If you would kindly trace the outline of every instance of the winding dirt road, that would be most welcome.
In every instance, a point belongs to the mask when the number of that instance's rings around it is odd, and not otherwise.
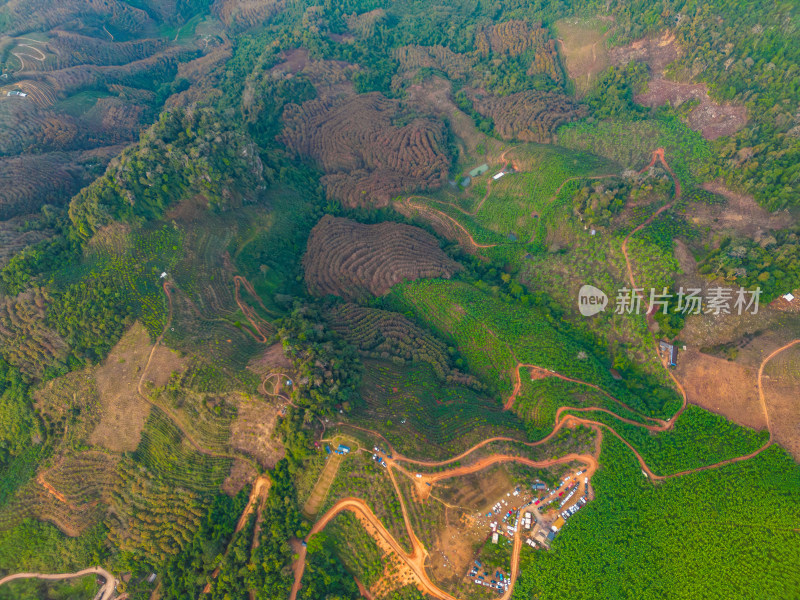
[[[409,478],[425,496],[437,482],[474,473],[497,464],[514,462],[537,468],[578,461],[586,465],[587,476],[591,478],[599,467],[599,455],[603,431],[613,434],[632,451],[644,473],[654,482],[721,467],[755,457],[773,444],[773,435],[762,380],[765,367],[778,354],[800,343],[800,339],[796,339],[772,351],[760,364],[757,382],[760,402],[766,418],[769,439],[765,445],[751,453],[709,465],[666,475],[657,475],[649,468],[638,451],[609,425],[573,414],[577,412],[602,412],[613,416],[621,422],[659,432],[669,430],[688,405],[687,396],[684,389],[658,354],[657,340],[653,337],[657,356],[682,396],[682,407],[668,420],[657,419],[642,414],[612,396],[595,384],[568,377],[536,365],[517,363],[514,388],[503,408],[510,411],[521,389],[521,369],[537,370],[546,377],[555,377],[594,389],[614,402],[650,422],[644,423],[622,417],[603,407],[560,407],[556,412],[554,427],[550,434],[535,442],[525,442],[511,437],[494,437],[485,439],[457,456],[442,461],[426,461],[409,458],[390,451],[394,458],[386,460],[388,473],[400,502],[404,522],[411,544],[412,551],[408,553],[386,528],[363,500],[358,498],[341,499],[315,523],[306,539],[320,532],[341,512],[349,511],[369,523],[380,542],[400,558],[410,569],[422,591],[440,600],[459,600],[435,584],[428,576],[425,567],[428,552],[413,531],[404,499],[394,474],[396,470]],[[594,454],[570,454],[557,458],[538,461],[508,454],[496,454],[481,458],[472,464],[434,473],[413,474],[400,464],[440,467],[459,461],[492,442],[502,441],[515,442],[531,447],[549,442],[563,427],[575,424],[587,425],[599,433]],[[630,286],[636,288],[633,269],[627,249],[630,238],[649,224],[659,215],[673,206],[682,193],[680,183],[666,161],[663,148],[658,148],[643,171],[660,161],[674,180],[675,192],[673,200],[660,208],[626,237],[622,245]],[[35,573],[19,573],[0,580],[0,585],[15,579],[34,577],[45,579],[65,579],[95,573],[102,575],[107,579],[100,600],[111,600],[117,581],[101,567],[92,567],[72,574],[46,575]],[[507,600],[511,597],[518,574],[522,535],[518,531],[514,538],[509,589],[499,598]],[[289,600],[295,600],[300,589],[305,565],[306,546],[297,546],[298,558],[293,567],[295,577]],[[237,526],[237,532],[243,526],[255,503],[256,496],[262,498],[261,506],[270,486],[257,483]],[[255,292],[243,278],[235,278],[237,303],[259,333],[266,339],[261,329],[242,306],[239,296],[239,286],[243,285],[257,299]],[[435,209],[424,207],[447,217],[462,229],[476,247],[492,247],[476,244],[469,233],[455,219]],[[172,316],[172,299],[169,291],[170,283],[164,283],[164,290],[169,302],[168,326]],[[378,436],[391,446],[379,432],[343,423],[338,423]],[[214,454],[199,448],[184,431],[187,438],[201,453]],[[156,344],[163,339],[163,331]]]
[[[369,522],[374,528],[381,541],[409,567],[422,591],[440,600],[459,600],[440,588],[428,577],[425,567],[428,552],[414,532],[407,514],[404,500],[393,474],[392,469],[399,469],[424,491],[436,482],[477,472],[497,464],[513,462],[536,468],[544,468],[565,463],[580,462],[586,465],[588,478],[592,476],[598,467],[597,457],[591,455],[569,454],[558,458],[536,461],[523,457],[511,455],[494,455],[483,458],[470,465],[430,474],[422,474],[420,478],[415,477],[394,463],[404,458],[387,459],[388,471],[400,500],[403,517],[412,546],[412,552],[408,552],[402,547],[363,500],[351,497],[340,500],[315,523],[305,540],[320,532],[341,512],[350,511]],[[508,590],[501,596],[501,600],[508,600],[511,596],[516,579],[522,540],[521,533],[516,533],[511,563],[511,578]],[[305,563],[306,549],[304,545],[299,553],[294,572],[295,578],[289,600],[295,600],[300,589]],[[467,452],[471,452],[489,441],[485,441]]]
[[[247,330],[256,341],[262,343],[267,343],[270,335],[274,332],[274,328],[269,323],[265,332],[262,328],[263,322],[251,307],[242,301],[241,297],[240,288],[243,286],[251,296],[258,301],[263,310],[269,312],[250,282],[245,278],[239,275],[234,275],[235,293],[235,302],[259,335],[255,335],[251,330]]]
[[[61,574],[23,573],[12,574],[0,579],[0,586],[13,580],[34,578],[44,580],[60,580],[71,579],[93,574],[102,576],[105,580],[98,600],[110,600],[115,593],[117,582],[116,578],[110,573],[101,567],[97,566],[93,566],[73,573]]]
[[[573,460],[586,462],[589,477],[597,470],[603,429],[615,436],[631,450],[644,473],[654,482],[721,467],[755,457],[773,443],[771,426],[762,382],[764,367],[777,355],[800,342],[796,339],[773,351],[762,362],[759,368],[757,381],[760,401],[766,418],[769,439],[765,445],[751,453],[709,465],[666,475],[656,475],[648,466],[639,452],[609,425],[577,416],[573,412],[602,412],[613,416],[620,421],[656,432],[662,432],[671,428],[688,405],[686,392],[659,355],[657,341],[653,335],[656,356],[680,393],[683,401],[679,410],[668,420],[657,419],[642,414],[612,396],[596,385],[562,375],[538,366],[519,362],[515,369],[515,386],[503,408],[511,410],[522,385],[520,369],[538,370],[540,374],[587,386],[601,393],[614,402],[640,416],[651,423],[643,423],[624,418],[602,407],[560,407],[557,411],[553,430],[548,436],[536,442],[526,442],[506,437],[487,438],[459,455],[443,461],[425,461],[408,458],[391,451],[394,459],[387,459],[388,471],[400,499],[405,524],[414,549],[409,555],[396,541],[362,500],[351,497],[337,502],[314,526],[310,535],[319,532],[342,510],[351,510],[369,521],[375,528],[382,540],[412,569],[423,592],[441,600],[455,600],[450,594],[438,588],[427,576],[424,566],[426,552],[413,532],[405,508],[403,498],[393,474],[395,469],[410,477],[422,494],[429,493],[435,482],[476,472],[495,464],[512,461],[532,466],[547,466]],[[549,441],[561,428],[571,424],[583,424],[598,432],[597,456],[585,455],[571,455],[547,461],[535,461],[521,457],[501,454],[483,458],[470,465],[436,473],[413,475],[398,463],[440,467],[460,460],[490,443],[497,441],[517,442],[531,447]],[[664,148],[659,148],[653,152],[651,160],[642,172],[660,162],[673,179],[675,188],[673,200],[660,208],[643,223],[630,232],[623,242],[622,247],[629,282],[632,288],[636,288],[632,264],[627,247],[631,238],[677,202],[681,194],[681,184],[665,159]],[[510,585],[501,600],[510,599],[518,573],[521,535],[515,535],[512,557]],[[290,599],[295,600],[302,578],[305,556],[305,547],[295,566],[295,581]],[[479,247],[466,230],[456,221],[441,211],[425,207],[447,217],[464,231],[474,246]],[[351,426],[376,435],[388,443],[380,433],[363,428]],[[651,307],[647,312],[649,326]]]

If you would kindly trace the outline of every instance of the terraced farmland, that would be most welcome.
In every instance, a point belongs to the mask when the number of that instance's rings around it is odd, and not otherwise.
[[[284,0],[214,0],[212,7],[212,13],[218,16],[224,23],[244,29],[260,24],[280,12],[285,6]]]
[[[559,126],[586,116],[587,110],[571,98],[561,93],[535,91],[531,90],[503,96],[495,96],[473,93],[474,107],[479,113],[492,119],[497,133],[505,139],[514,139],[530,142],[550,142]]]
[[[343,99],[310,100],[300,105],[288,104],[283,112],[284,128],[282,136],[289,149],[301,156],[313,159],[326,174],[322,179],[329,197],[338,199],[348,206],[385,206],[394,195],[409,191],[435,189],[445,183],[450,164],[446,148],[446,134],[441,122],[420,116],[400,127],[392,122],[403,115],[398,102],[376,93],[371,93]]]
[[[86,451],[70,455],[59,460],[51,467],[39,473],[28,481],[10,501],[0,509],[0,531],[13,528],[26,518],[35,518],[51,522],[68,535],[75,536],[81,534],[103,518],[106,508],[119,481],[116,469],[118,457],[98,451]]]
[[[559,194],[568,182],[583,177],[610,177],[621,173],[619,165],[608,159],[586,152],[571,150],[552,145],[528,143],[509,147],[504,153],[505,165],[514,169],[497,180],[486,180],[486,175],[474,178],[469,187],[463,191],[445,188],[430,196],[417,196],[396,205],[402,213],[412,215],[417,212],[420,218],[432,223],[443,235],[456,240],[467,250],[478,249],[491,255],[505,253],[516,244],[520,252],[527,244],[537,241],[546,231],[545,227]],[[417,211],[411,210],[412,205],[418,207]]]
[[[446,72],[451,79],[462,79],[467,77],[476,60],[466,55],[456,53],[446,47],[437,45],[431,46],[422,46],[408,45],[397,48],[393,53],[395,58],[399,61],[402,68],[409,70],[424,68],[431,68]]]
[[[82,152],[53,152],[49,153],[5,158],[0,158],[0,220],[5,220],[18,215],[22,215],[37,211],[44,204],[60,205],[83,186],[90,182],[90,174],[102,168],[105,161],[96,159],[94,161],[85,159]]]
[[[45,324],[46,309],[52,300],[42,289],[30,289],[14,297],[0,296],[0,355],[8,362],[16,366],[30,376],[41,376],[47,367],[53,367],[65,361],[69,351],[65,340],[52,328]]]
[[[501,391],[510,392],[517,363],[531,364],[546,369],[551,369],[563,375],[598,385],[627,404],[645,413],[661,414],[664,409],[664,398],[647,395],[641,396],[618,384],[611,376],[609,366],[600,361],[593,352],[559,330],[544,311],[535,307],[526,308],[506,303],[467,283],[451,281],[422,281],[399,286],[394,289],[392,298],[398,301],[401,307],[412,309],[418,318],[453,341],[474,372]]]
[[[312,230],[303,261],[306,281],[311,292],[319,296],[330,294],[352,299],[384,295],[394,284],[406,280],[441,277],[448,278],[460,269],[460,265],[446,256],[435,238],[423,230],[407,225],[389,222],[372,225],[365,225],[347,219],[325,216]]]
[[[180,64],[212,52],[219,46],[217,41],[188,36],[181,40],[164,38],[161,18],[176,24],[193,11],[170,2],[153,1],[144,6],[140,2],[84,0],[13,0],[0,7],[3,38],[0,42],[0,70],[4,71],[0,89],[0,156],[14,156],[13,163],[0,164],[0,180],[10,171],[17,174],[0,192],[0,220],[18,214],[36,213],[43,204],[62,204],[82,187],[99,175],[107,162],[85,162],[73,153],[133,142],[165,97],[155,93],[162,84],[168,84],[175,78]],[[204,73],[182,73],[189,83],[197,81]],[[9,91],[17,91],[27,95],[7,96]]]
[[[398,313],[365,307],[353,304],[340,304],[328,311],[326,317],[332,329],[357,348],[362,354],[374,358],[390,359],[397,364],[427,363],[434,371],[439,379],[474,387],[480,387],[480,383],[472,376],[461,372],[453,367],[453,359],[446,345],[430,333],[416,325],[406,317]]]

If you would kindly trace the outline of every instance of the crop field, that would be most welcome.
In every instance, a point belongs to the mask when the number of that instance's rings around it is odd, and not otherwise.
[[[46,368],[55,368],[67,359],[68,350],[65,340],[52,328],[45,324],[46,307],[50,299],[46,292],[37,287],[12,297],[0,295],[0,351],[5,360],[30,376],[41,376]]]
[[[174,418],[176,417],[182,429],[190,434],[192,438],[205,449],[223,453],[230,452],[231,428],[237,413],[238,397],[233,394],[223,394],[203,393],[190,389],[189,382],[191,375],[185,381],[180,374],[174,373],[166,385],[155,389],[150,398],[156,405],[164,407]]]
[[[348,456],[335,453],[325,454],[325,462],[309,494],[302,507],[303,514],[312,519],[318,515],[337,476],[340,465]],[[336,437],[327,442],[329,446],[334,448],[343,443],[351,447],[351,451],[358,452],[359,445],[356,443],[355,445],[346,438]]]
[[[587,115],[587,110],[570,97],[560,93],[529,90],[499,97],[474,94],[473,100],[475,110],[481,114],[492,119],[494,123],[495,130],[503,139],[545,143],[553,140],[556,130],[562,125],[582,118]]]
[[[138,465],[157,475],[162,480],[171,486],[190,489],[200,492],[210,492],[218,489],[230,469],[230,459],[205,455],[196,451],[171,421],[160,410],[153,410],[142,434],[142,441],[132,457]]]
[[[411,545],[403,520],[400,502],[386,469],[371,459],[371,455],[365,451],[357,451],[345,456],[340,466],[336,477],[319,512],[321,515],[339,500],[346,497],[357,497],[364,500],[386,528],[406,551],[411,552]]]
[[[1,92],[0,155],[16,154],[14,161],[21,175],[6,189],[0,202],[0,218],[12,208],[19,214],[36,211],[46,203],[61,205],[99,174],[91,165],[79,165],[70,153],[96,150],[115,144],[126,144],[137,140],[140,131],[164,99],[155,93],[159,86],[172,83],[179,64],[213,52],[218,46],[191,32],[180,40],[157,37],[159,29],[154,18],[138,6],[138,2],[113,1],[65,0],[56,3],[36,2],[7,3],[0,8],[0,21],[5,35],[0,65],[5,76]],[[28,97],[6,97],[6,91],[23,91]],[[190,83],[197,81],[202,74],[183,74]],[[169,19],[179,20],[174,4]]]
[[[592,352],[556,329],[541,309],[534,307],[527,308],[503,302],[467,283],[440,281],[426,281],[395,287],[393,297],[403,306],[414,311],[418,318],[452,341],[474,371],[497,389],[503,391],[510,390],[516,363],[531,364],[600,386],[638,410],[657,413],[665,408],[653,399],[632,394],[614,381],[608,369]],[[482,342],[488,338],[496,340],[488,349]],[[484,335],[476,335],[482,328]]]
[[[592,417],[609,424],[637,449],[653,472],[659,475],[666,475],[723,461],[734,457],[746,455],[764,446],[770,438],[767,431],[758,431],[737,425],[723,417],[694,406],[690,405],[669,431],[654,433],[638,427],[606,419],[606,415],[598,414]]]
[[[336,548],[336,552],[349,572],[359,579],[368,588],[372,587],[380,578],[383,574],[384,570],[383,554],[375,542],[367,533],[356,516],[348,512],[342,512],[326,528],[325,533],[331,537]]]
[[[52,230],[35,230],[25,231],[20,226],[26,220],[21,217],[12,217],[8,219],[0,222],[0,268],[5,267],[11,259],[19,253],[27,246],[37,244],[52,235]]]
[[[472,376],[462,372],[453,366],[456,361],[447,345],[429,332],[415,324],[403,314],[351,304],[339,304],[326,313],[326,318],[332,329],[357,348],[362,355],[376,359],[387,359],[398,365],[426,363],[432,368],[440,380],[480,389],[480,383]]]
[[[0,529],[7,530],[14,528],[27,518],[34,518],[52,523],[67,535],[76,536],[82,534],[103,518],[104,512],[119,481],[116,471],[117,456],[97,451],[85,451],[57,460],[55,464],[34,476],[28,471],[29,479],[0,511]]]
[[[180,247],[186,250],[164,268],[174,285],[171,289],[172,309],[172,320],[163,338],[168,345],[186,352],[196,353],[197,348],[206,348],[205,352],[200,353],[212,368],[226,372],[250,388],[243,368],[262,347],[263,337],[237,305],[235,271],[226,253],[238,244],[243,234],[258,235],[262,227],[269,227],[268,223],[255,221],[251,232],[246,225],[248,212],[244,210],[195,223],[188,209],[179,207],[175,214],[182,226],[179,230],[186,240]],[[259,299],[252,297],[243,284],[240,289],[240,300],[259,325],[259,330],[270,332],[270,325],[265,321],[269,316],[259,303]],[[166,299],[161,291],[162,307]]]
[[[450,79],[464,79],[469,73],[475,62],[473,58],[466,55],[457,53],[444,46],[439,45],[429,46],[407,45],[395,49],[393,55],[400,64],[402,69],[411,70],[425,68],[430,68],[445,72]]]
[[[564,186],[550,210],[540,217],[534,250],[521,265],[520,280],[533,289],[544,289],[558,303],[564,312],[578,319],[577,300],[579,289],[585,284],[591,284],[608,294],[610,302],[605,312],[585,321],[588,327],[608,341],[612,352],[622,351],[650,374],[664,380],[663,369],[652,353],[652,340],[643,317],[615,314],[616,291],[628,285],[625,260],[621,250],[624,235],[634,224],[626,224],[611,232],[599,228],[593,236],[586,226],[574,216],[572,199],[580,182],[574,181]],[[628,247],[635,279],[638,285],[648,290],[652,287],[660,292],[663,287],[671,288],[675,276],[680,270],[672,248],[672,238],[665,236],[664,230],[649,232],[655,222],[631,238]]]
[[[521,250],[541,237],[542,219],[546,219],[550,210],[566,183],[578,177],[612,176],[621,173],[620,165],[611,160],[586,152],[565,149],[558,146],[539,144],[523,144],[509,148],[505,155],[516,171],[496,180],[488,180],[502,165],[490,170],[487,174],[474,178],[468,189],[461,192],[445,189],[427,198],[415,195],[414,200],[422,202],[428,207],[441,211],[465,227],[477,243],[496,244],[497,248],[489,248],[485,251],[490,255],[508,251],[506,247],[518,243]]]
[[[493,183],[491,193],[477,217],[479,223],[504,235],[513,233],[523,242],[532,241],[541,217],[556,200],[558,191],[569,180],[576,177],[619,174],[619,167],[615,164],[597,156],[582,152],[564,152],[552,146],[527,145],[510,151],[509,156],[514,164],[518,164],[522,173],[508,175]]]
[[[338,199],[348,206],[387,205],[390,199],[401,193],[438,187],[445,183],[450,164],[446,149],[446,135],[442,125],[433,119],[418,117],[403,126],[394,126],[393,120],[402,116],[398,103],[376,92],[338,101],[314,99],[300,105],[288,104],[282,118],[285,124],[282,136],[289,148],[299,155],[312,158],[326,174],[322,179],[329,197]]]
[[[757,594],[778,597],[794,595],[799,582],[793,567],[800,545],[795,528],[800,519],[800,504],[793,490],[800,472],[798,466],[776,445],[751,460],[663,482],[655,487],[646,481],[630,451],[615,438],[605,436],[600,463],[609,467],[600,469],[592,480],[597,498],[572,518],[556,539],[551,552],[524,552],[517,592],[522,595],[534,594],[543,599],[562,598],[564,588],[588,600],[624,595],[631,585],[650,590],[649,597],[661,597],[679,589],[681,597],[747,596],[755,577],[764,583]],[[629,559],[638,553],[655,551],[671,565],[669,569],[652,569],[652,564]],[[625,579],[617,579],[621,569]]]
[[[443,384],[427,365],[405,367],[382,361],[367,360],[360,392],[366,403],[365,407],[353,412],[352,421],[363,427],[380,431],[397,451],[409,456],[428,456],[432,458],[446,458],[462,451],[486,437],[503,436],[523,438],[522,423],[511,414],[503,411],[500,403],[471,389],[453,384]]]
[[[30,156],[0,157],[0,221],[19,215],[35,212],[45,204],[62,205],[67,198],[75,193],[84,185],[89,183],[94,170],[82,161],[80,152],[53,152]]]
[[[212,12],[221,20],[228,25],[232,25],[243,29],[247,29],[259,24],[283,10],[286,0],[218,0],[213,3]]]
[[[448,278],[460,269],[460,265],[448,257],[440,248],[437,240],[422,229],[403,224],[388,222],[371,225],[365,225],[347,219],[324,216],[311,232],[303,262],[306,280],[311,292],[319,296],[334,294],[348,299],[385,294],[393,284],[406,280],[412,281],[420,278],[439,277]]]
[[[112,502],[112,509],[106,521],[109,531],[109,539],[124,551],[152,564],[159,564],[169,556],[176,553],[189,542],[206,510],[200,495],[189,488],[177,488],[129,460],[124,460],[118,469],[123,482],[115,492]]]
[[[110,280],[118,293],[122,295],[153,339],[163,332],[168,314],[160,274],[171,269],[178,261],[182,251],[183,238],[182,233],[171,226],[164,225],[127,235],[123,232],[118,236],[111,237],[94,244],[82,269],[95,274],[98,280]]]
[[[562,406],[580,407],[593,406],[607,409],[625,418],[641,422],[645,421],[639,415],[618,405],[596,390],[583,385],[552,377],[543,379],[529,380],[525,377],[527,370],[521,369],[521,375],[523,384],[519,395],[514,403],[513,411],[525,422],[529,438],[533,439],[549,434],[555,422],[556,411]],[[610,423],[617,421],[612,418]]]

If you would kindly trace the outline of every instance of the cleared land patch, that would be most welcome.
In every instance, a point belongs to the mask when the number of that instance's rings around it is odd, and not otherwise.
[[[280,441],[276,439],[274,434],[278,419],[279,411],[276,405],[245,395],[240,395],[236,403],[237,415],[231,426],[230,446],[235,450],[243,452],[253,457],[264,467],[272,468],[284,455],[284,449]]]
[[[139,444],[141,432],[150,412],[150,404],[139,395],[138,386],[142,371],[147,363],[151,348],[150,338],[145,328],[138,322],[133,325],[112,350],[102,365],[97,369],[96,377],[101,406],[101,417],[99,423],[90,436],[89,441],[113,451],[134,451]]]
[[[766,427],[766,422],[759,403],[756,380],[757,368],[715,357],[690,349],[682,356],[676,372],[687,394],[689,402],[721,415],[739,424],[760,430]]]
[[[674,107],[678,107],[688,101],[694,101],[698,104],[691,110],[688,116],[688,123],[691,128],[702,133],[704,138],[712,140],[735,133],[744,127],[747,121],[747,112],[744,106],[718,104],[711,99],[706,84],[698,84],[680,83],[656,78],[649,82],[647,91],[635,97],[636,102],[651,107],[660,106],[667,103]]]
[[[605,42],[610,32],[609,27],[610,23],[600,19],[588,20],[573,18],[556,21],[555,26],[559,36],[558,41],[565,56],[566,67],[570,78],[574,81],[579,93],[585,92],[591,85],[599,73],[603,71],[609,64],[608,50]]]
[[[612,64],[623,66],[633,60],[647,63],[653,75],[648,84],[648,89],[643,93],[636,95],[635,100],[641,104],[652,107],[668,103],[676,107],[690,100],[697,103],[689,113],[687,119],[690,128],[701,133],[705,139],[711,140],[737,132],[745,126],[747,121],[746,107],[728,104],[721,105],[711,99],[706,85],[666,80],[664,72],[667,66],[679,57],[680,49],[675,43],[675,36],[668,32],[659,37],[640,39],[627,46],[615,48],[610,51]]]
[[[770,424],[777,442],[786,449],[796,460],[800,461],[800,344],[786,350],[771,360],[764,370],[763,388],[766,403],[770,417]]]

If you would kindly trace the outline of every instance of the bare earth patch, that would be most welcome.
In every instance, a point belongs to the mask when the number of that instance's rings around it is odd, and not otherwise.
[[[726,104],[722,105],[718,104],[711,99],[706,84],[699,84],[679,83],[655,77],[649,84],[646,92],[635,97],[636,102],[649,107],[661,106],[667,103],[674,107],[679,106],[688,100],[696,100],[700,103],[688,114],[688,126],[696,131],[700,131],[704,138],[712,140],[735,133],[744,127],[747,121],[746,107]]]
[[[262,354],[252,359],[247,367],[259,375],[265,375],[277,371],[287,371],[293,368],[291,361],[285,354],[281,343],[275,343],[264,350]]]
[[[258,474],[255,468],[248,462],[240,460],[234,460],[231,466],[230,472],[228,476],[223,482],[221,488],[223,492],[231,496],[235,495],[248,484],[256,478]]]
[[[726,203],[722,205],[708,205],[697,203],[693,203],[686,212],[687,218],[694,224],[700,226],[711,226],[716,233],[726,229],[732,230],[737,234],[753,238],[759,231],[781,229],[792,226],[795,222],[791,214],[787,210],[771,213],[758,205],[752,196],[730,190],[721,181],[703,183],[702,187],[707,191],[720,195],[726,199]]]
[[[100,396],[101,413],[100,422],[91,434],[89,441],[113,451],[134,451],[139,444],[142,430],[150,411],[150,404],[138,394],[137,388],[142,371],[147,363],[151,348],[150,338],[144,327],[138,321],[128,330],[96,372],[97,389]]]
[[[667,66],[679,57],[679,48],[675,43],[675,36],[667,32],[658,38],[646,38],[633,42],[627,46],[613,48],[608,52],[613,65],[625,65],[632,61],[646,62],[657,77],[661,76]]]
[[[612,30],[606,28],[611,22],[605,23],[600,18],[589,20],[571,18],[558,21],[555,25],[558,35],[558,41],[564,56],[569,77],[573,80],[580,95],[590,88],[597,75],[609,65],[609,57],[605,42]]]
[[[678,106],[689,100],[696,100],[700,103],[691,110],[688,116],[688,124],[690,128],[701,133],[704,138],[712,140],[735,133],[744,127],[747,121],[746,107],[742,106],[716,103],[709,97],[707,85],[669,81],[664,78],[664,69],[680,56],[680,48],[675,43],[675,36],[667,31],[661,37],[638,40],[627,46],[609,50],[612,64],[622,66],[633,60],[647,63],[653,73],[647,91],[635,97],[636,102],[649,107],[661,106],[667,103]]]
[[[459,517],[458,512],[452,509],[445,508],[448,519],[452,519],[444,529],[439,532],[435,545],[431,550],[431,563],[430,572],[435,581],[441,582],[452,588],[458,584],[474,558],[474,548],[482,542],[486,535],[484,530],[469,525],[466,515]],[[429,502],[434,500],[429,498]]]
[[[279,409],[276,405],[254,398],[242,396],[237,404],[238,408],[237,418],[233,423],[231,429],[230,445],[235,450],[241,451],[253,457],[264,467],[271,468],[285,455],[283,446],[273,435],[279,415]]]
[[[144,377],[144,382],[155,387],[162,387],[166,385],[173,373],[183,374],[187,366],[187,361],[178,352],[163,345],[159,345],[155,347]]]
[[[712,412],[722,415],[739,424],[760,430],[766,428],[766,421],[759,401],[757,383],[758,368],[707,355],[692,349],[681,354],[676,374],[684,387],[690,402]]]
[[[800,461],[800,346],[795,346],[786,350],[772,359],[765,367],[762,384],[766,403],[775,440],[794,456],[796,460]]]
[[[678,261],[681,271],[687,275],[695,275],[697,271],[697,262],[686,244],[681,239],[674,239],[674,253],[675,257]]]

